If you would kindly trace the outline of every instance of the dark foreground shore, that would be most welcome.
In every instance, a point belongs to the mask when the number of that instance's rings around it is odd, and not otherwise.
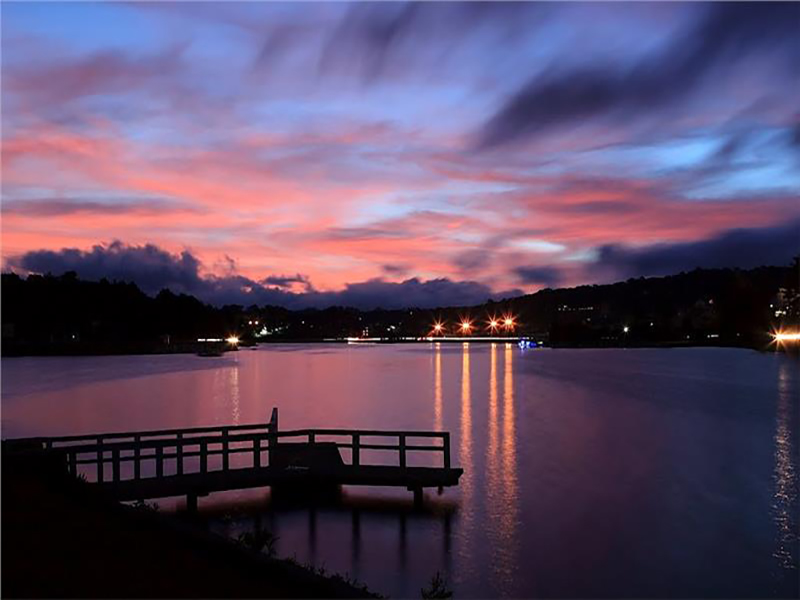
[[[163,515],[151,510],[125,506],[99,496],[82,482],[71,478],[56,465],[11,457],[4,453],[2,463],[2,592],[4,598],[363,598],[376,596],[337,577],[323,577],[289,561],[269,558],[204,530],[195,523],[178,516]]]

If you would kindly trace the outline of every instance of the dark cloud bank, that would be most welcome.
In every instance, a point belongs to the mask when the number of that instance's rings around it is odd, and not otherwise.
[[[164,288],[193,295],[211,304],[278,305],[293,309],[351,306],[362,309],[477,305],[489,300],[522,295],[524,291],[516,289],[494,294],[488,286],[474,281],[454,281],[444,278],[425,281],[413,277],[397,283],[377,279],[347,284],[343,290],[335,292],[316,291],[306,275],[273,275],[259,281],[234,273],[224,276],[202,276],[200,261],[188,251],[172,254],[154,245],[132,246],[116,241],[107,245],[98,245],[87,251],[72,249],[32,251],[9,260],[9,266],[30,272],[59,274],[74,270],[82,279],[97,280],[102,278],[135,282],[145,293],[154,294]],[[800,219],[794,218],[785,223],[769,227],[730,230],[704,240],[633,248],[620,245],[606,245],[598,248],[598,259],[587,267],[587,279],[612,281],[629,277],[668,275],[697,268],[751,268],[763,265],[788,265],[800,252]],[[554,287],[564,281],[564,273],[555,266],[516,267],[513,273],[522,284]],[[300,286],[304,292],[291,291],[292,286]]]
[[[539,284],[554,288],[562,279],[561,271],[556,267],[544,266],[542,267],[517,267],[514,271],[520,281],[526,284]]]
[[[763,266],[784,266],[790,264],[795,256],[800,255],[800,218],[792,217],[784,223],[768,227],[731,229],[703,240],[677,243],[661,243],[640,247],[610,244],[596,248],[597,258],[585,266],[584,275],[586,280],[607,283],[633,277],[660,276],[670,275],[699,268],[736,268],[747,269]],[[514,267],[513,273],[520,282],[526,285],[542,285],[553,288],[565,280],[565,273],[559,267],[551,266]]]
[[[307,276],[300,274],[290,276],[274,275],[258,281],[234,273],[223,277],[200,275],[200,260],[187,251],[174,255],[154,245],[133,246],[117,241],[107,245],[98,245],[87,251],[72,249],[32,251],[10,260],[10,266],[32,272],[59,274],[74,270],[83,279],[95,280],[103,278],[135,282],[145,293],[154,294],[164,288],[193,295],[207,302],[218,305],[233,303],[239,304],[278,305],[293,309],[339,305],[364,309],[472,305],[482,303],[489,299],[522,294],[521,290],[512,290],[503,294],[493,294],[488,286],[472,281],[454,281],[444,278],[423,281],[415,277],[396,283],[375,279],[346,285],[344,290],[336,292],[321,292],[314,289]],[[305,291],[298,293],[288,290],[293,285],[303,286]]]
[[[699,268],[723,268],[727,267],[752,268],[764,265],[788,265],[793,257],[800,254],[800,219],[795,218],[784,223],[771,227],[729,230],[708,239],[683,243],[657,244],[641,248],[630,248],[619,245],[606,245],[599,248],[598,258],[593,268],[617,277],[629,277],[667,275]]]

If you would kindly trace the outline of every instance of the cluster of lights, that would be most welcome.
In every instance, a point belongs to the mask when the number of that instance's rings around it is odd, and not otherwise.
[[[219,343],[224,341],[231,345],[237,345],[239,342],[239,336],[232,335],[224,339],[220,338],[197,338],[197,342],[210,343]]]
[[[501,328],[508,332],[513,331],[517,324],[515,316],[508,314],[499,319],[492,316],[487,322],[487,331],[491,333],[497,333]],[[465,335],[471,334],[476,327],[473,321],[467,318],[463,318],[456,326],[456,332]],[[432,326],[432,335],[442,335],[446,333],[446,324],[442,321],[435,321]]]

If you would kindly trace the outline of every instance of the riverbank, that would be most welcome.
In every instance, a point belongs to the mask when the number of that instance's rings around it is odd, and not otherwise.
[[[154,510],[125,506],[100,496],[82,482],[71,478],[56,466],[11,458],[4,453],[2,464],[2,596],[9,598],[366,598],[377,596],[336,576],[322,576],[290,561],[270,558],[207,531],[188,518],[160,514]]]

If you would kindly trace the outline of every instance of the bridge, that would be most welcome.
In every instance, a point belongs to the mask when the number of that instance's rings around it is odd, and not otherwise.
[[[9,455],[44,455],[56,457],[72,475],[84,478],[89,484],[117,500],[126,501],[186,496],[188,510],[195,511],[199,497],[215,492],[260,487],[287,489],[324,488],[344,485],[363,486],[398,486],[413,492],[415,505],[421,505],[423,488],[441,488],[457,485],[464,469],[451,467],[449,432],[332,429],[305,429],[281,431],[278,426],[278,410],[274,407],[269,423],[52,437],[19,438],[3,441],[3,451]],[[421,466],[409,464],[419,454],[434,456]],[[377,461],[365,460],[377,456]],[[442,462],[432,467],[430,462]]]

